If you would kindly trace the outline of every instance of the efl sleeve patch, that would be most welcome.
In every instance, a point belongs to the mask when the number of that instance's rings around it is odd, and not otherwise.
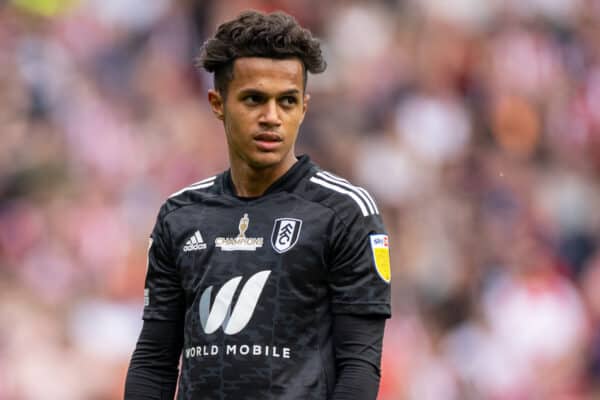
[[[391,272],[389,252],[389,240],[387,235],[383,234],[373,234],[369,236],[374,262],[375,268],[379,276],[387,283],[389,283],[391,279]]]

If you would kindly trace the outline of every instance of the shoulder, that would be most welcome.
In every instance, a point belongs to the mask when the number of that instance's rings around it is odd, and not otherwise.
[[[173,199],[180,199],[188,197],[194,192],[203,192],[201,191],[208,192],[204,189],[212,188],[220,175],[215,175],[191,184],[173,193],[168,197],[167,201]]]
[[[318,168],[314,168],[307,180],[306,194],[311,200],[319,203],[333,210],[336,214],[344,219],[355,217],[369,217],[379,215],[379,210],[375,201],[371,194],[363,188],[352,183],[346,179],[325,170]]]
[[[219,179],[220,175],[215,175],[210,177],[206,178],[182,188],[169,195],[162,205],[159,215],[164,218],[168,214],[189,205],[200,203],[206,198],[215,195],[215,188]]]

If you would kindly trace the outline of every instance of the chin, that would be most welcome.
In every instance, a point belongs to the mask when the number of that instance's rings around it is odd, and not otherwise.
[[[260,154],[249,157],[248,164],[252,167],[258,169],[263,169],[273,167],[278,165],[282,163],[284,158],[281,155],[272,153],[263,153],[265,154]]]

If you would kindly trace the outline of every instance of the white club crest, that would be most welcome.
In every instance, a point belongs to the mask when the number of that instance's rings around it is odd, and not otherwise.
[[[297,242],[299,237],[302,221],[298,219],[290,218],[277,218],[275,221],[271,239],[272,248],[279,253],[283,253],[291,249]]]

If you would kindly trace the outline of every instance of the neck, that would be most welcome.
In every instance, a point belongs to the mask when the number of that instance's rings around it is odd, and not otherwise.
[[[233,162],[230,169],[231,173],[231,177],[237,196],[242,197],[257,197],[263,195],[270,186],[278,179],[282,176],[296,163],[297,159],[295,157],[286,162],[276,166],[258,169],[252,167],[246,164],[236,165]]]

